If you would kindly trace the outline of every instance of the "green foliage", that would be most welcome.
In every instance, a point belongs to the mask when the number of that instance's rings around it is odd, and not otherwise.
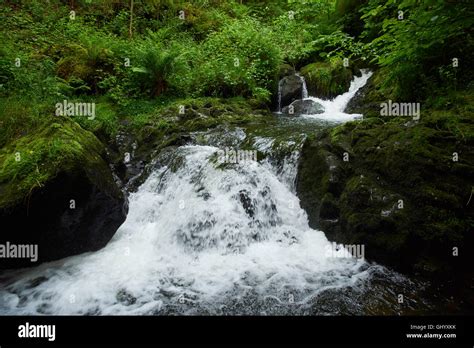
[[[212,96],[250,96],[260,88],[270,89],[278,71],[278,67],[281,62],[281,56],[279,50],[272,44],[270,29],[259,27],[258,21],[251,19],[244,20],[234,20],[226,24],[221,31],[212,33],[203,44],[203,51],[200,59],[200,65],[195,71],[195,75],[191,78],[196,89],[194,93]]]
[[[118,130],[119,124],[119,118],[116,112],[113,107],[109,104],[105,102],[96,103],[95,113],[95,117],[90,119],[87,117],[74,117],[74,120],[82,126],[83,128],[92,132],[102,139],[108,139],[113,138]]]
[[[348,58],[352,62],[360,60],[364,61],[367,60],[370,53],[365,49],[363,44],[347,34],[340,31],[334,31],[333,33],[326,35],[321,35],[318,39],[314,41],[315,50],[318,52],[320,57],[331,57]]]
[[[295,66],[300,62],[305,60],[315,51],[312,43],[315,29],[318,27],[314,24],[302,22],[296,18],[301,14],[295,13],[292,20],[288,14],[280,15],[272,24],[271,30],[273,31],[274,39],[274,43],[279,47],[282,52],[283,57],[285,61]]]
[[[70,2],[51,0],[47,2],[30,1],[8,2],[0,8],[0,15],[5,19],[2,30],[3,40],[0,49],[0,96],[5,103],[2,107],[9,120],[2,121],[6,126],[3,139],[17,136],[21,133],[14,120],[23,120],[26,129],[35,127],[36,108],[49,114],[56,102],[64,99],[96,101],[99,113],[95,121],[75,120],[98,135],[111,136],[118,130],[121,116],[128,117],[137,104],[160,106],[183,97],[246,97],[259,106],[270,103],[277,83],[279,66],[286,62],[299,70],[306,66],[308,82],[322,95],[331,96],[345,91],[351,72],[339,66],[342,58],[349,58],[350,67],[381,68],[376,88],[392,99],[428,100],[431,105],[450,107],[457,102],[456,91],[472,86],[473,17],[472,8],[461,2],[457,4],[438,0],[419,1],[411,0],[335,0],[247,1],[225,2],[214,0],[180,1],[164,0],[134,0],[131,38],[129,31],[131,13],[129,0],[74,1],[75,19],[70,19]],[[138,110],[135,114],[138,119],[149,111]],[[20,114],[26,107],[30,116],[24,119]],[[459,67],[453,67],[451,58],[458,58]],[[398,11],[404,11],[404,20],[397,19]],[[14,66],[17,58],[21,60],[21,68]]]
[[[157,96],[163,93],[168,88],[170,75],[171,76],[175,69],[175,62],[180,52],[170,50],[168,51],[161,51],[156,48],[147,48],[140,57],[138,63],[139,67],[133,67],[132,71],[135,75],[135,79],[140,86],[142,90],[148,93],[152,96]]]
[[[32,107],[31,102],[26,98],[11,97],[0,99],[0,148],[17,138],[29,133],[38,127],[42,122],[37,109]]]
[[[361,8],[362,18],[365,22],[365,30],[362,37],[371,40],[366,46],[375,54],[375,60],[387,73],[387,79],[384,85],[393,97],[403,99],[422,99],[431,94],[433,89],[444,88],[454,88],[457,81],[465,85],[473,79],[472,70],[474,42],[472,35],[472,29],[474,25],[474,9],[466,3],[453,3],[437,0],[418,2],[411,0],[405,0],[400,3],[392,1],[370,0],[367,6]],[[460,63],[458,69],[451,69],[453,58],[457,58]],[[403,19],[398,18],[402,13]]]

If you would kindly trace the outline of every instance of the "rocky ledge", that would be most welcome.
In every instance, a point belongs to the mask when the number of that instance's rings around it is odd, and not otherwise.
[[[472,272],[474,239],[472,227],[474,223],[474,150],[474,122],[472,118],[472,105],[450,111],[424,110],[419,121],[404,117],[374,117],[344,124],[307,139],[302,151],[297,180],[297,192],[303,208],[307,211],[311,227],[323,230],[330,240],[346,244],[364,244],[366,257],[402,271],[422,274],[432,278],[436,275],[458,276],[462,277]]]

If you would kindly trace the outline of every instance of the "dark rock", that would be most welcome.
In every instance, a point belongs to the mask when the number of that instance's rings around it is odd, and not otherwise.
[[[301,99],[302,95],[303,85],[301,77],[294,75],[289,75],[291,76],[286,76],[280,80],[281,96],[281,107],[283,107],[298,99]]]
[[[45,163],[41,170],[46,174],[49,170],[50,177],[39,185],[32,187],[28,193],[20,187],[26,187],[28,177],[17,179],[12,185],[12,179],[0,182],[0,192],[4,194],[0,208],[0,218],[4,227],[0,239],[0,244],[38,244],[38,261],[34,262],[24,258],[16,258],[0,259],[0,268],[13,268],[37,265],[42,262],[54,260],[81,253],[97,250],[105,246],[125,219],[128,207],[126,198],[118,186],[108,165],[104,159],[105,150],[102,144],[90,133],[82,129],[73,122],[65,122],[61,124],[53,124],[38,136],[31,135],[32,140],[27,144],[33,148],[38,145],[34,141],[43,142],[50,136],[54,139],[61,139],[66,145],[63,151],[70,151],[61,158],[61,162]]]
[[[378,91],[376,82],[380,77],[380,72],[377,72],[370,77],[365,85],[358,90],[354,96],[348,103],[344,111],[345,113],[354,114],[362,114],[366,117],[376,117],[380,116],[380,103],[386,101],[386,98]]]
[[[407,127],[404,119],[383,122],[378,118],[368,118],[361,122],[350,122],[327,131],[315,138],[306,140],[301,153],[297,178],[297,192],[302,208],[306,210],[311,227],[323,230],[330,240],[346,244],[364,244],[367,258],[406,272],[418,272],[433,279],[440,276],[462,278],[471,271],[470,266],[473,262],[474,238],[472,234],[473,210],[466,205],[471,195],[474,155],[472,148],[463,138],[462,133],[468,132],[471,122],[468,116],[453,112],[431,113],[425,111],[425,115],[416,126]],[[460,133],[456,133],[440,126],[453,118],[459,121]],[[464,163],[452,162],[452,152],[463,153]],[[457,140],[446,141],[447,131]],[[460,256],[453,256],[453,248],[458,248]],[[347,152],[349,161],[343,161],[343,155]]]
[[[121,289],[121,291],[120,289],[116,295],[116,298],[118,302],[123,304],[124,305],[129,306],[135,304],[137,300],[138,299],[124,289]]]
[[[315,101],[309,99],[301,100],[301,99],[293,102],[288,106],[287,106],[282,109],[282,113],[290,115],[295,115],[295,116],[303,114],[320,114],[325,112],[324,107],[319,103]],[[292,106],[293,111],[291,114],[290,112]]]
[[[338,59],[330,62],[317,62],[309,64],[301,68],[301,74],[304,76],[309,94],[324,99],[331,99],[345,92],[349,89],[350,83],[353,77],[352,69],[344,67],[342,59]]]
[[[240,190],[239,193],[239,198],[245,211],[249,217],[254,217],[255,213],[254,208],[255,210],[252,200],[249,196],[249,192],[245,190]]]

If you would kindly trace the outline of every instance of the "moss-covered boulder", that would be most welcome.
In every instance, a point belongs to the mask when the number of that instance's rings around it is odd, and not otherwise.
[[[343,61],[339,59],[334,59],[330,61],[312,63],[305,66],[301,69],[301,73],[304,77],[306,81],[308,91],[310,95],[325,99],[331,99],[345,92],[349,89],[350,83],[354,74],[351,69],[343,66]]]
[[[352,99],[348,103],[344,112],[352,114],[362,114],[366,117],[380,117],[381,103],[393,98],[387,90],[382,90],[381,86],[383,85],[386,76],[382,70],[377,70],[368,80],[366,84],[358,90]]]
[[[89,251],[97,250],[105,246],[125,219],[127,211],[126,199],[116,183],[105,159],[105,148],[92,133],[84,130],[76,123],[64,117],[57,117],[45,123],[34,131],[13,140],[0,150],[0,218],[4,227],[0,235],[0,244],[38,244],[39,257],[35,264]],[[32,265],[29,259],[1,258],[0,263],[1,268],[28,266]]]
[[[311,226],[325,231],[329,239],[346,244],[364,244],[366,257],[407,272],[418,272],[428,276],[441,275],[460,277],[469,272],[474,260],[474,237],[472,228],[474,224],[474,125],[472,104],[451,111],[425,110],[418,122],[405,118],[373,118],[348,123],[329,130],[317,137],[307,140],[303,148],[297,177],[297,191],[303,208],[307,211]]]

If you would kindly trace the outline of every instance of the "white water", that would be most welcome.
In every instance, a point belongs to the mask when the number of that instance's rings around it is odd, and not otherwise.
[[[324,108],[324,113],[318,114],[313,114],[301,115],[302,117],[313,118],[336,122],[344,122],[363,117],[361,114],[351,114],[343,113],[349,101],[353,98],[357,91],[365,85],[372,74],[369,70],[361,69],[362,73],[360,77],[356,76],[352,80],[348,91],[343,94],[338,96],[331,100],[325,100],[312,96],[308,96],[308,93],[305,80],[303,76],[297,74],[302,80],[303,86],[302,99],[309,99],[321,104]],[[278,108],[280,114],[281,111],[281,87],[279,83],[279,104]]]
[[[357,91],[367,83],[368,79],[372,76],[372,72],[362,69],[362,73],[361,77],[355,76],[351,83],[349,89],[346,93],[338,96],[331,100],[325,100],[315,97],[310,97],[306,98],[322,104],[325,110],[324,113],[309,115],[301,115],[305,117],[317,118],[332,121],[341,122],[353,120],[363,116],[360,114],[351,114],[343,113],[349,101],[353,98]]]
[[[251,306],[254,313],[265,314],[272,306],[264,304],[271,300],[288,305],[288,296],[293,296],[296,305],[310,307],[314,299],[326,290],[360,286],[373,269],[363,259],[327,257],[328,241],[323,233],[309,228],[306,213],[300,208],[298,199],[285,183],[288,179],[277,176],[268,163],[248,162],[234,165],[225,169],[217,169],[211,160],[218,148],[206,146],[183,146],[176,151],[176,163],[185,162],[174,173],[167,166],[156,170],[130,199],[129,215],[110,243],[102,250],[42,265],[34,269],[15,271],[4,277],[0,293],[0,314],[151,314],[182,313],[191,314],[208,313],[217,314],[232,306],[231,314],[246,313]],[[241,196],[249,202],[253,209],[246,211]],[[288,165],[297,165],[290,161]]]
[[[302,83],[302,99],[308,98],[308,92],[306,82],[303,76],[298,73],[296,73],[296,77],[297,75],[300,79]]]
[[[281,79],[278,84],[278,113],[281,113],[281,107],[282,91],[282,83],[283,79]]]

